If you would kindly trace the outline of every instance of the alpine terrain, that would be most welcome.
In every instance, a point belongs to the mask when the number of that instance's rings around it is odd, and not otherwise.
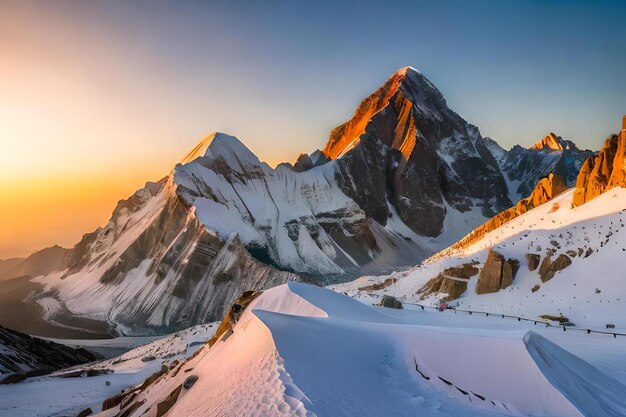
[[[160,181],[150,182],[126,200],[119,202],[106,226],[86,235],[73,249],[49,248],[4,267],[0,276],[11,281],[11,291],[0,292],[5,311],[29,310],[29,321],[7,314],[3,324],[24,331],[53,336],[61,328],[71,331],[86,330],[100,335],[161,333],[219,319],[228,305],[245,290],[268,288],[294,279],[317,282],[344,281],[365,273],[387,272],[417,263],[453,243],[492,216],[508,208],[528,193],[528,187],[551,173],[564,177],[565,185],[571,184],[589,151],[579,151],[574,144],[551,135],[528,150],[518,147],[506,152],[491,139],[482,138],[478,129],[449,108],[442,94],[418,71],[408,66],[394,73],[382,86],[360,104],[352,119],[333,130],[324,150],[302,155],[293,167],[285,163],[273,168],[262,162],[236,137],[216,132],[204,139]],[[34,316],[43,316],[48,326],[42,326]]]

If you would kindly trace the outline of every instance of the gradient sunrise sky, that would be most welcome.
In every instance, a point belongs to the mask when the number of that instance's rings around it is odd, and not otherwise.
[[[224,1],[54,1],[0,0],[0,258],[23,255],[55,243],[70,247],[84,234],[105,223],[118,199],[125,198],[146,181],[162,178],[200,139],[215,129],[236,135],[269,164],[294,160],[299,153],[323,147],[330,129],[348,119],[359,102],[398,68],[409,65],[419,68],[446,96],[451,107],[507,148],[517,143],[528,146],[551,130],[587,148],[598,148],[607,134],[617,131],[626,107],[626,1],[416,1],[404,2]]]

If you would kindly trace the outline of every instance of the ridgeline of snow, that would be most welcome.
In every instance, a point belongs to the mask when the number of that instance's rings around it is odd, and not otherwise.
[[[355,416],[507,416],[620,416],[626,408],[624,385],[539,335],[519,327],[502,330],[486,325],[474,327],[466,325],[437,327],[419,324],[426,317],[435,314],[418,311],[375,309],[344,296],[321,288],[294,283],[290,283],[265,292],[251,303],[235,326],[210,348],[206,346],[193,358],[138,394],[132,401],[138,403],[135,414],[153,417],[168,397],[172,406],[168,413],[177,417],[208,416]],[[192,387],[176,390],[191,374],[199,378]],[[114,408],[101,416],[115,415],[120,408]]]

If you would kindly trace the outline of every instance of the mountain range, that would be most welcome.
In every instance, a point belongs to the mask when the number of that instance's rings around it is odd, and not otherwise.
[[[87,235],[72,249],[49,248],[0,268],[0,278],[36,286],[25,301],[41,309],[46,321],[60,327],[82,327],[58,318],[79,317],[106,323],[110,332],[128,334],[160,333],[218,319],[243,290],[267,288],[293,280],[321,283],[344,281],[360,275],[380,273],[414,265],[452,244],[489,219],[530,195],[537,183],[551,174],[572,187],[584,162],[595,154],[551,133],[528,149],[517,146],[507,151],[449,108],[442,93],[418,71],[408,66],[394,73],[380,88],[361,102],[351,120],[333,129],[324,149],[300,156],[293,166],[285,163],[273,168],[258,159],[239,139],[224,133],[213,133],[204,139],[160,181],[150,182],[127,199],[119,202],[107,224]],[[24,301],[13,294],[0,294],[5,308]],[[30,325],[16,321],[4,324],[28,332]]]

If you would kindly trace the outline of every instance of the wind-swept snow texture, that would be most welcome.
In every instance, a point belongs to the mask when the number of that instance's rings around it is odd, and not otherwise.
[[[348,297],[320,288],[294,283],[288,283],[265,292],[251,303],[235,326],[210,348],[206,346],[179,370],[170,373],[133,399],[139,404],[135,414],[154,417],[159,404],[176,391],[189,375],[198,375],[198,380],[191,388],[180,391],[167,415],[180,417],[203,416],[417,416],[623,416],[626,409],[626,387],[582,360],[532,332],[471,328],[435,327],[416,324],[423,312],[409,310],[389,312],[383,309],[374,309]],[[103,415],[114,415],[120,408],[116,408]]]

